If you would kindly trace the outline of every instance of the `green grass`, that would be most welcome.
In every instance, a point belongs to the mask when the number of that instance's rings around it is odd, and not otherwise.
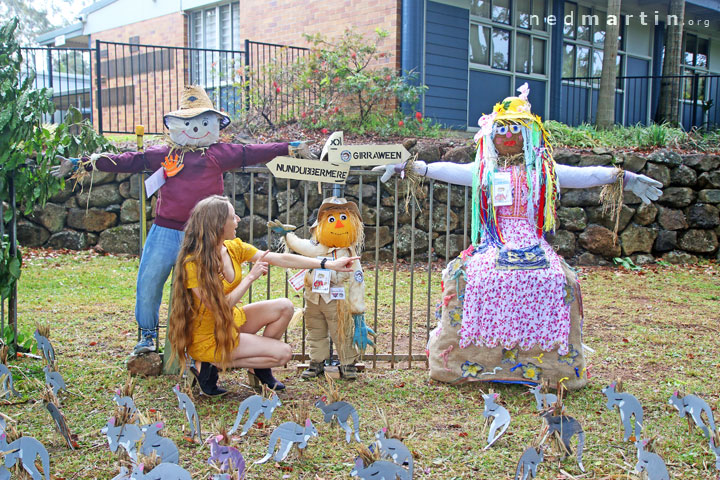
[[[714,409],[720,405],[720,347],[717,300],[720,295],[720,277],[715,264],[692,267],[644,267],[639,273],[618,269],[583,269],[580,274],[584,292],[585,342],[595,350],[588,360],[592,376],[590,386],[569,395],[565,402],[568,412],[582,423],[587,436],[584,463],[588,473],[583,476],[572,459],[561,461],[549,453],[538,471],[538,479],[576,478],[591,479],[638,478],[629,472],[636,462],[634,446],[623,442],[618,412],[606,410],[600,389],[619,376],[644,405],[646,433],[658,437],[658,452],[664,457],[674,478],[715,479],[714,458],[697,428],[688,434],[687,425],[666,404],[674,389],[700,394]],[[112,478],[120,469],[99,430],[113,413],[112,392],[126,381],[124,361],[135,342],[134,291],[137,259],[88,254],[27,253],[19,288],[19,328],[31,330],[36,322],[49,324],[61,371],[70,390],[60,398],[71,431],[80,435],[80,450],[69,452],[54,429],[40,399],[40,384],[44,379],[40,361],[24,358],[11,362],[16,383],[27,402],[0,406],[2,412],[17,420],[19,430],[40,440],[50,450],[52,475],[68,479]],[[455,387],[430,381],[421,361],[410,367],[400,362],[393,371],[385,362],[368,369],[356,383],[339,383],[342,393],[360,412],[362,439],[368,442],[382,425],[378,408],[383,410],[392,424],[408,432],[406,443],[416,455],[416,479],[513,479],[517,460],[525,447],[538,435],[543,426],[525,389],[514,385],[495,387],[514,420],[504,437],[490,451],[482,451],[488,431],[483,429],[482,400],[478,385]],[[248,479],[348,479],[355,453],[340,430],[323,423],[319,410],[313,408],[310,415],[319,431],[299,461],[293,452],[288,462],[251,466]],[[174,440],[180,449],[181,463],[196,478],[208,478],[211,469],[206,463],[210,450],[181,439],[186,425],[171,389],[179,380],[175,376],[138,379],[134,397],[140,410],[156,409],[167,423],[164,434]],[[378,352],[390,353],[393,288],[395,284],[397,353],[407,353],[410,335],[409,308],[410,277],[406,267],[396,272],[384,267],[378,274],[379,295],[377,320],[380,336]],[[301,382],[294,365],[276,371],[289,387],[268,426],[257,428],[235,442],[249,464],[263,456],[273,427],[291,419],[290,410],[300,401],[313,401],[322,392],[316,382]],[[218,400],[195,396],[205,438],[220,425],[231,426],[239,402],[252,393],[245,385],[244,371],[223,373],[220,382],[234,393]],[[428,271],[416,271],[413,281],[413,353],[424,352]],[[275,268],[271,276],[271,296],[284,295],[283,274]],[[365,265],[369,299],[374,291],[375,274],[372,265]],[[439,272],[433,272],[431,318],[439,292]],[[300,351],[301,330],[295,329],[287,335],[295,350]],[[259,283],[254,290],[254,299],[265,299],[266,286]],[[368,302],[368,322],[374,324],[374,302]],[[291,296],[298,305],[301,297]]]

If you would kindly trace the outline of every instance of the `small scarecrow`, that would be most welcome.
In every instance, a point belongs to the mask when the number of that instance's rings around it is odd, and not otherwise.
[[[179,109],[164,115],[164,123],[169,132],[168,144],[149,147],[143,151],[115,154],[94,154],[89,157],[67,159],[58,155],[60,165],[53,168],[53,176],[64,177],[80,168],[79,175],[94,170],[122,173],[136,173],[148,170],[155,172],[156,185],[160,185],[155,218],[144,245],[137,281],[135,314],[142,336],[132,352],[137,355],[154,351],[163,287],[173,267],[184,235],[183,229],[191,211],[197,202],[209,196],[223,193],[223,173],[247,166],[267,163],[277,156],[288,155],[299,157],[310,157],[307,145],[300,142],[244,145],[219,142],[220,131],[230,124],[230,118],[224,113],[215,109],[205,90],[199,86],[186,86],[182,94]]]
[[[605,185],[600,198],[617,212],[622,204],[622,190],[630,190],[646,203],[659,198],[661,184],[645,176],[609,167],[575,167],[556,164],[541,119],[531,112],[526,83],[519,90],[520,96],[506,98],[480,119],[475,163],[462,165],[446,162],[428,164],[422,162],[376,167],[385,170],[384,182],[394,173],[405,173],[410,182],[423,176],[450,183],[472,187],[472,246],[449,263],[443,273],[443,297],[436,314],[440,324],[431,333],[427,348],[432,378],[447,382],[475,380],[536,384],[547,378],[552,385],[563,381],[566,388],[579,388],[587,382],[588,374],[584,359],[581,332],[583,317],[580,289],[576,275],[544,238],[544,233],[555,229],[557,203],[561,188],[587,188]]]
[[[304,296],[306,300],[305,318],[310,359],[310,366],[301,374],[304,379],[316,378],[324,372],[324,362],[330,358],[330,337],[338,350],[341,377],[347,380],[357,379],[356,361],[367,346],[375,344],[367,337],[374,334],[373,330],[367,327],[364,320],[365,304],[364,296],[365,290],[364,276],[360,262],[356,260],[352,273],[335,272],[321,268],[307,271],[304,280],[305,289]],[[319,209],[316,222],[311,226],[312,240],[302,239],[290,231],[296,227],[281,224],[277,221],[268,223],[274,232],[284,235],[285,244],[289,250],[304,256],[329,260],[358,256],[364,244],[364,230],[361,216],[356,204],[343,198],[331,197],[324,200]]]

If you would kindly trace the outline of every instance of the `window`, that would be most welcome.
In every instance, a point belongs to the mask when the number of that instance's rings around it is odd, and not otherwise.
[[[604,42],[606,33],[605,29],[608,21],[606,13],[587,6],[579,5],[573,2],[565,2],[565,13],[564,18],[572,18],[572,23],[563,23],[564,46],[563,53],[563,78],[582,77],[600,77],[602,68]],[[618,55],[616,62],[617,75],[621,77],[624,52],[624,15],[617,19],[620,25],[620,31]]]
[[[239,2],[233,2],[201,10],[197,10],[190,13],[190,25],[189,30],[190,46],[196,50],[192,50],[191,72],[190,72],[193,83],[201,84],[207,88],[220,83],[230,83],[235,80],[231,73],[240,65],[234,66],[241,61],[240,55],[215,50],[227,50],[240,51],[242,48],[239,31]]]
[[[546,50],[549,40],[546,22],[547,0],[472,0],[470,10],[471,17],[469,54],[471,65],[482,66],[492,69],[530,75],[546,76]]]
[[[683,37],[682,74],[686,76],[695,75],[702,75],[697,80],[697,96],[701,101],[705,99],[706,93],[706,80],[705,75],[709,74],[709,39],[700,37],[695,34],[684,32]],[[683,99],[688,100],[693,100],[695,78],[684,78]]]

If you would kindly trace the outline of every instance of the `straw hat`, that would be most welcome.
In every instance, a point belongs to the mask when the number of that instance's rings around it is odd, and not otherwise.
[[[164,123],[167,128],[167,117],[174,117],[186,119],[195,117],[209,111],[216,113],[221,116],[220,130],[226,127],[230,124],[230,119],[226,114],[215,109],[208,95],[202,87],[195,85],[185,87],[180,100],[180,107],[178,110],[168,113],[164,117]]]
[[[354,214],[359,218],[361,217],[357,204],[351,201],[348,201],[344,198],[330,197],[325,199],[324,199],[319,209],[317,217],[319,219],[325,211],[342,210],[348,211]],[[314,228],[318,226],[318,221],[317,218],[311,227]]]

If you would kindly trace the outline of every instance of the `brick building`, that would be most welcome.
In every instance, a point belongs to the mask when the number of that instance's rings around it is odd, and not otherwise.
[[[397,70],[420,72],[422,82],[429,87],[422,101],[423,113],[449,127],[474,130],[478,117],[490,110],[497,99],[513,93],[519,84],[529,82],[534,111],[542,116],[572,124],[593,120],[596,107],[607,17],[605,0],[293,0],[245,0],[215,3],[207,0],[102,0],[79,12],[79,23],[44,35],[37,40],[46,45],[57,43],[94,48],[96,40],[147,45],[169,45],[179,49],[168,54],[144,49],[161,71],[170,64],[182,64],[183,78],[162,77],[144,85],[133,85],[119,67],[103,69],[101,81],[115,94],[106,96],[109,103],[143,104],[160,113],[176,106],[171,93],[179,82],[199,83],[219,93],[220,105],[230,110],[231,102],[222,100],[223,83],[213,72],[218,66],[231,65],[239,59],[219,52],[217,57],[186,52],[182,47],[238,51],[244,49],[244,40],[304,46],[303,33],[321,33],[330,38],[340,35],[346,27],[370,37],[378,27],[390,32],[382,47],[391,56],[389,61]],[[616,122],[621,124],[650,123],[656,110],[667,24],[673,22],[665,3],[649,3],[645,0],[624,0],[620,17],[621,35],[617,66],[620,77],[616,91]],[[715,0],[686,0],[683,28],[682,85],[682,121],[685,126],[720,123],[720,4]],[[99,55],[113,56],[112,44]],[[124,70],[133,69],[133,60],[122,64]]]

